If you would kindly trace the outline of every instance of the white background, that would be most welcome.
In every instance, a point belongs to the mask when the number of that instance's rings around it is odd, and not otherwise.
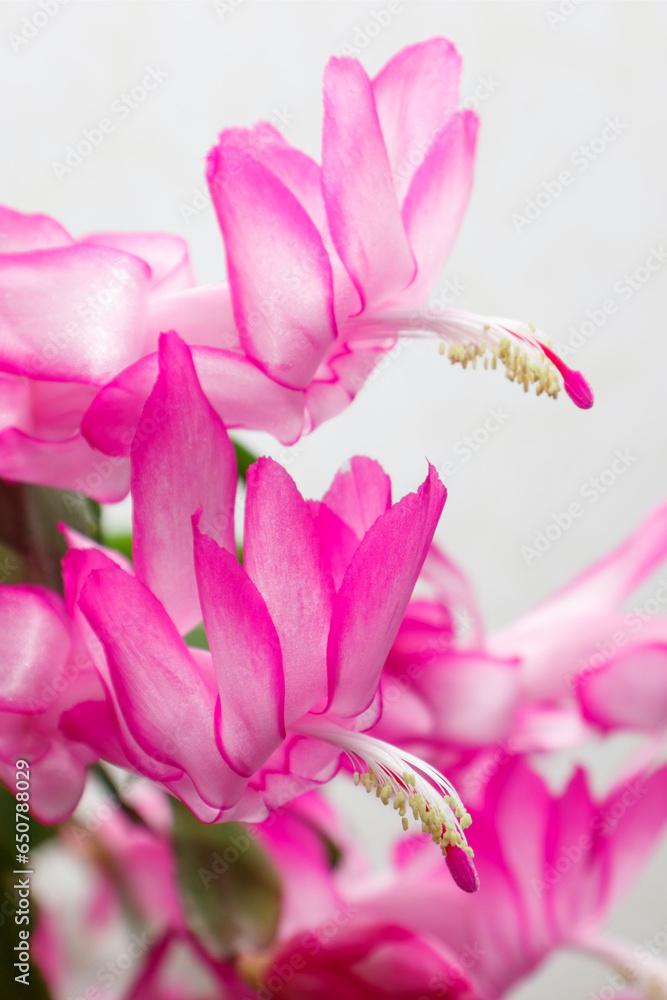
[[[402,46],[440,33],[455,42],[464,59],[462,96],[487,95],[477,108],[482,120],[473,199],[444,276],[466,287],[455,306],[533,321],[561,345],[609,298],[619,308],[567,361],[587,374],[597,394],[594,410],[581,413],[562,394],[557,402],[524,394],[497,373],[462,371],[439,357],[434,343],[411,345],[365,388],[353,406],[289,453],[266,438],[247,441],[283,459],[306,495],[321,496],[341,462],[355,452],[376,456],[392,476],[396,497],[416,487],[425,474],[425,455],[440,468],[454,460],[458,471],[445,478],[450,494],[437,537],[471,574],[490,628],[511,620],[621,540],[653,506],[667,498],[665,378],[667,366],[665,307],[667,264],[626,301],[616,284],[643,264],[653,247],[667,247],[666,182],[667,4],[659,2],[408,2],[372,40],[365,27],[387,2],[241,2],[216,5],[208,2],[69,2],[23,45],[11,40],[40,9],[37,3],[4,2],[0,6],[0,200],[16,209],[50,213],[75,235],[102,229],[156,229],[178,232],[188,238],[199,281],[218,281],[224,275],[224,251],[211,207],[185,220],[198,190],[204,192],[203,159],[220,128],[272,118],[290,142],[319,158],[322,71],[329,56],[355,47],[371,75]],[[642,941],[667,926],[664,886],[665,851],[616,920],[616,927]],[[587,996],[607,983],[599,968],[561,958],[517,997]],[[52,165],[105,116],[113,118],[115,130],[71,173],[58,180]],[[520,550],[575,500],[584,513],[544,555],[528,564]],[[519,234],[511,219],[566,168],[574,181]],[[159,68],[167,79],[122,121],[111,109],[114,102],[140,82],[148,67]],[[594,503],[581,496],[587,482],[609,468],[619,448],[634,458],[626,472]],[[504,425],[466,461],[456,444],[482,428],[490,407],[506,413]],[[621,134],[583,171],[576,151],[600,135],[609,117],[623,123]]]

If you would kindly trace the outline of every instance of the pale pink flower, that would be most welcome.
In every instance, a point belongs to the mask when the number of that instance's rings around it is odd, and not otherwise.
[[[226,249],[228,285],[193,289],[163,297],[153,311],[163,330],[174,329],[190,344],[201,385],[226,426],[268,430],[287,445],[346,407],[397,335],[440,337],[452,361],[505,365],[510,376],[525,386],[556,395],[561,373],[566,390],[578,406],[591,407],[593,397],[585,379],[565,366],[528,324],[449,309],[438,313],[428,307],[428,296],[456,238],[470,196],[477,127],[476,114],[459,109],[460,56],[445,38],[434,38],[401,50],[372,81],[356,59],[333,58],[325,72],[322,165],[288,144],[271,124],[224,131],[208,159],[208,179]],[[128,430],[134,430],[157,373],[157,357],[152,354],[123,372],[100,393],[85,418],[84,429],[89,441],[112,456],[129,453]]]

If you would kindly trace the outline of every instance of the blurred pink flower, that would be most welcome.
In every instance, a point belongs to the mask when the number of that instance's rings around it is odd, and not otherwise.
[[[428,307],[428,296],[456,238],[470,195],[477,128],[476,114],[458,109],[460,56],[445,38],[434,38],[401,50],[371,82],[358,60],[334,57],[325,71],[322,166],[288,144],[271,124],[224,131],[208,158],[208,181],[225,243],[228,284],[180,291],[157,302],[153,316],[162,330],[175,329],[192,348],[195,367],[205,392],[226,426],[268,430],[287,445],[345,408],[398,335],[438,337],[448,342],[451,362],[504,364],[512,380],[556,395],[559,370],[568,393],[578,406],[591,407],[593,398],[585,379],[565,366],[526,324],[449,309],[438,313]],[[89,442],[110,455],[124,456],[157,373],[157,357],[151,354],[120,374],[98,395],[83,421]]]
[[[448,558],[432,545],[419,580],[431,590],[429,595],[410,602],[381,676],[382,715],[372,733],[399,746],[405,746],[451,772],[456,766],[467,772],[456,780],[467,796],[482,783],[474,777],[483,773],[485,756],[493,763],[499,748],[508,754],[555,750],[582,743],[590,733],[589,726],[661,733],[667,725],[667,615],[659,613],[667,603],[667,585],[660,579],[654,597],[626,611],[628,598],[664,559],[667,552],[667,505],[661,505],[616,549],[535,608],[493,634],[485,635],[468,581]]]
[[[0,779],[15,792],[18,759],[28,763],[30,787],[30,812],[43,823],[59,823],[71,813],[83,792],[86,765],[96,759],[96,755],[84,745],[70,743],[59,730],[59,721],[62,713],[73,704],[99,694],[101,689],[92,661],[76,648],[72,626],[60,595],[44,588],[24,585],[0,587],[0,633],[2,637],[0,680]]]

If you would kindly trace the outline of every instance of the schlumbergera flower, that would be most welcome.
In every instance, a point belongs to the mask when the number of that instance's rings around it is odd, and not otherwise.
[[[410,811],[440,846],[456,882],[470,892],[478,885],[463,831],[471,821],[453,787],[430,765],[364,733],[379,714],[378,680],[445,503],[446,492],[433,467],[419,490],[392,505],[389,479],[375,461],[353,458],[320,503],[304,501],[284,468],[263,458],[248,470],[242,566],[238,562],[234,541],[235,460],[225,428],[201,390],[189,348],[173,333],[160,338],[159,374],[144,412],[159,407],[164,415],[150,436],[138,433],[132,451],[132,491],[134,502],[134,574],[98,548],[69,535],[73,547],[64,562],[66,600],[100,672],[107,698],[72,707],[63,719],[63,730],[72,739],[84,742],[104,758],[150,777],[182,799],[201,820],[254,819],[336,773],[343,752],[357,764],[357,780],[396,808],[406,827]],[[189,649],[182,637],[203,618],[210,651]]]
[[[196,370],[207,396],[228,427],[262,428],[288,444],[347,406],[383,353],[392,347],[398,334],[440,337],[453,363],[504,365],[510,378],[555,397],[561,373],[566,391],[579,407],[592,406],[592,393],[580,373],[569,370],[528,324],[448,309],[438,313],[428,307],[428,296],[457,236],[470,193],[477,126],[475,113],[458,109],[460,58],[450,41],[435,38],[401,50],[372,81],[354,58],[332,58],[325,73],[322,166],[288,144],[271,124],[223,131],[209,156],[207,176],[225,244],[228,284],[187,290],[162,298],[154,312],[164,330],[173,328],[192,346]],[[135,429],[158,370],[154,353],[123,372],[100,393],[85,417],[83,430],[91,443],[111,455],[128,454],[128,429]]]
[[[512,993],[514,987],[559,949],[576,949],[602,959],[623,972],[616,988],[628,987],[645,997],[663,997],[667,986],[667,963],[647,948],[609,937],[603,927],[640,872],[667,823],[667,770],[634,770],[599,799],[590,793],[583,771],[577,770],[562,793],[556,794],[522,759],[509,762],[488,784],[476,816],[476,858],[482,887],[474,897],[461,897],[434,861],[423,839],[412,838],[398,843],[393,868],[375,875],[331,869],[306,846],[301,857],[294,845],[308,836],[291,826],[291,849],[285,847],[280,824],[268,831],[264,841],[288,887],[289,916],[279,927],[278,939],[272,951],[236,965],[252,981],[261,1000],[282,996],[287,1000],[368,996],[471,1000],[497,1000]],[[328,890],[312,891],[311,885],[329,881]]]
[[[667,616],[661,612],[667,603],[667,586],[661,577],[649,599],[629,604],[632,594],[657,570],[667,554],[667,505],[662,504],[619,546],[542,603],[492,634],[486,635],[468,580],[449,558],[432,545],[420,576],[421,596],[409,603],[381,677],[383,712],[373,732],[381,738],[408,748],[450,770],[463,766],[467,775],[456,778],[467,795],[477,788],[486,769],[515,754],[558,749],[580,744],[590,735],[590,725],[605,731],[627,729],[649,734],[664,732],[667,725]]]
[[[128,493],[129,463],[110,460],[90,446],[81,433],[81,419],[99,389],[125,367],[155,349],[158,331],[151,321],[151,307],[158,297],[189,287],[193,282],[186,245],[180,237],[157,233],[96,233],[75,241],[55,220],[43,215],[26,215],[0,206],[0,390],[3,402],[0,418],[0,476],[7,480],[34,483],[82,492],[101,501],[116,501]]]
[[[479,894],[461,898],[428,848],[427,838],[410,838],[397,843],[393,863],[379,873],[371,872],[330,805],[313,792],[300,797],[262,823],[247,828],[238,846],[259,842],[282,880],[278,925],[265,946],[249,948],[238,938],[220,962],[187,924],[179,894],[174,844],[168,813],[155,794],[152,803],[140,787],[131,799],[147,826],[135,827],[119,809],[93,834],[76,824],[61,843],[42,848],[36,885],[41,917],[35,944],[38,962],[58,998],[70,995],[74,981],[87,970],[114,968],[108,952],[100,949],[100,932],[118,926],[119,953],[129,941],[146,943],[126,979],[117,978],[118,995],[124,1000],[201,996],[190,988],[193,978],[216,986],[229,1000],[324,1000],[380,998],[500,1000],[558,950],[576,949],[608,962],[614,969],[616,991],[628,987],[635,996],[662,997],[667,986],[667,966],[653,949],[610,937],[603,927],[644,866],[667,822],[667,770],[634,769],[600,798],[591,794],[582,770],[576,771],[563,791],[557,794],[521,759],[507,764],[487,785],[478,813],[477,863],[483,879]],[[87,898],[74,891],[71,877],[55,897],[48,874],[66,865],[71,873],[84,866],[97,868]],[[225,893],[225,870],[205,870],[200,891]],[[88,848],[90,841],[99,840],[105,852]],[[108,877],[111,871],[121,874],[120,886]]]

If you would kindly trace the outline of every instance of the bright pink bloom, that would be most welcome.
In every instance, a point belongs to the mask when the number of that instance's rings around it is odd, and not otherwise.
[[[354,458],[320,503],[306,503],[283,467],[262,458],[247,473],[243,567],[237,561],[233,532],[235,457],[222,423],[200,388],[189,348],[174,334],[160,337],[160,372],[144,412],[164,414],[149,436],[138,433],[132,447],[135,575],[113,562],[97,548],[73,549],[64,561],[67,602],[87,641],[109,695],[106,701],[80,706],[68,714],[65,729],[71,737],[87,741],[100,755],[160,782],[205,821],[235,818],[254,819],[336,773],[342,751],[368,768],[367,782],[380,780],[382,801],[396,798],[403,816],[409,794],[442,848],[455,878],[470,891],[477,885],[460,827],[469,821],[455,792],[434,768],[363,733],[377,719],[379,677],[429,546],[445,500],[445,490],[432,466],[419,491],[392,505],[389,479],[374,461]],[[203,618],[211,652],[189,649],[181,637]]]
[[[113,462],[90,446],[81,433],[81,419],[100,387],[129,365],[155,349],[157,332],[151,320],[151,308],[160,297],[189,288],[193,281],[185,243],[180,237],[164,234],[101,233],[75,240],[55,221],[43,215],[25,215],[0,206],[0,389],[3,401],[0,417],[0,476],[8,480],[36,483],[79,491],[103,501],[117,501],[128,491],[129,463]]]
[[[270,124],[224,131],[209,156],[208,181],[225,243],[228,285],[188,290],[161,299],[157,313],[163,330],[174,328],[190,344],[201,385],[227,427],[261,428],[288,444],[346,407],[397,335],[436,336],[450,343],[450,360],[466,364],[494,348],[493,367],[499,359],[518,382],[555,395],[560,371],[568,393],[580,407],[592,406],[592,394],[583,377],[567,368],[526,324],[449,309],[440,313],[428,308],[428,296],[456,238],[471,191],[477,124],[475,113],[458,109],[460,56],[444,37],[403,48],[372,81],[354,58],[333,58],[325,73],[322,166],[288,144]],[[128,431],[135,428],[158,371],[154,354],[124,371],[96,398],[83,424],[89,441],[112,456],[128,454]]]

